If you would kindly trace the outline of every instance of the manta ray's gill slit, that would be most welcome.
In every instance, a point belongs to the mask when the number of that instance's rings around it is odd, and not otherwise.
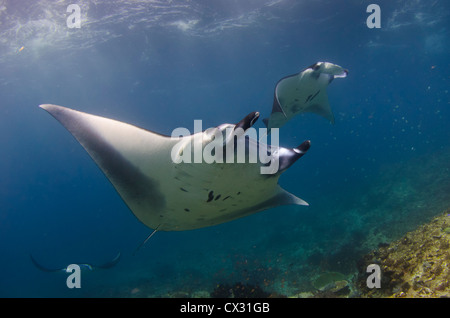
[[[214,200],[216,201],[222,196],[220,194],[216,196]]]
[[[311,97],[310,101],[311,101],[320,93],[320,89]]]
[[[182,190],[184,192],[189,192],[187,190],[181,187],[180,186],[180,190]]]
[[[231,197],[232,196],[228,196],[226,197],[221,201],[224,201]]]

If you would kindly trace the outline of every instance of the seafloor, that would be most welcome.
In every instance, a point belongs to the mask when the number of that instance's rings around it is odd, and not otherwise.
[[[363,257],[363,268],[369,264],[379,264],[381,271],[381,279],[380,288],[367,289],[367,274],[362,272],[357,281],[357,285],[363,297],[450,297],[450,209],[437,217],[430,222],[421,226],[417,229],[408,233],[398,240],[382,246]]]
[[[169,288],[156,290],[151,278],[136,280],[119,289],[109,288],[103,292],[83,296],[99,297],[450,297],[450,151],[446,149],[433,154],[419,156],[409,161],[383,167],[365,186],[361,186],[351,199],[344,202],[340,199],[341,193],[336,193],[336,197],[328,200],[336,203],[333,208],[318,216],[314,226],[306,227],[300,226],[283,234],[280,245],[266,245],[264,250],[247,248],[247,252],[235,255],[232,276],[223,277],[219,275],[214,276],[215,281],[196,281],[195,285],[187,279],[183,282],[175,279]],[[366,269],[368,264],[379,264],[381,271],[381,288],[368,288],[366,282],[368,275]],[[203,270],[208,270],[207,264],[201,264]],[[305,232],[310,239],[304,241]],[[269,257],[276,255],[275,259]]]

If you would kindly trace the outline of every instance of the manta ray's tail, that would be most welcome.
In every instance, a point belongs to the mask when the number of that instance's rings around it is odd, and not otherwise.
[[[134,256],[137,252],[139,250],[143,247],[146,243],[158,230],[161,225],[162,224],[158,225],[150,235],[135,249],[132,255]]]

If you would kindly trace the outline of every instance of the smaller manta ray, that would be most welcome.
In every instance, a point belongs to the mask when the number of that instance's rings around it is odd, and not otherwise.
[[[110,261],[104,264],[98,265],[89,264],[85,263],[77,263],[78,266],[80,266],[80,269],[86,269],[90,271],[92,271],[95,269],[106,269],[110,268],[114,266],[118,263],[120,259],[121,253],[119,252],[116,257],[115,257]],[[32,255],[30,255],[31,260],[34,265],[39,269],[46,272],[59,272],[57,271],[67,272],[67,267],[61,268],[48,268],[38,263]]]
[[[269,130],[272,128],[280,128],[291,119],[298,114],[308,112],[315,113],[324,117],[334,124],[334,117],[329,104],[326,89],[329,83],[335,78],[346,78],[348,71],[337,65],[326,62],[317,62],[299,73],[282,78],[276,85],[274,93],[274,99],[271,116],[263,120]]]

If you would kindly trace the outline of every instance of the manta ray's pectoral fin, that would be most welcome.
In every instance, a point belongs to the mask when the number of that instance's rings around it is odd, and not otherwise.
[[[328,97],[325,90],[321,90],[313,100],[311,97],[311,101],[310,106],[308,106],[305,110],[305,112],[311,112],[319,115],[325,118],[331,122],[331,124],[334,124],[335,122],[334,116],[329,103],[328,98]]]
[[[65,268],[49,268],[42,265],[38,262],[36,260],[31,254],[30,257],[30,258],[32,262],[35,266],[37,268],[42,271],[49,272],[65,271],[67,269]]]
[[[280,187],[279,186],[279,191],[276,197],[275,198],[277,207],[279,205],[298,205],[309,206],[309,204],[305,201]]]
[[[106,263],[99,265],[92,265],[93,268],[97,268],[106,269],[110,268],[114,266],[119,262],[121,255],[120,251],[112,260]]]
[[[286,114],[280,104],[280,102],[277,96],[276,92],[275,91],[274,98],[274,99],[272,107],[272,111],[271,115],[272,117],[274,116],[278,117],[278,121],[279,120],[287,121],[288,119]],[[263,121],[266,127],[270,129],[269,124],[269,119],[271,118],[264,118]]]
[[[153,216],[145,211],[163,211],[166,205],[166,198],[161,189],[157,173],[147,172],[152,169],[158,171],[167,166],[165,162],[170,162],[170,151],[177,142],[177,139],[163,136],[135,126],[115,120],[89,114],[56,105],[44,104],[39,106],[46,110],[66,128],[79,142],[103,172],[128,206],[143,224],[152,224],[149,219]]]
[[[274,95],[274,99],[272,107],[272,113],[274,113],[279,112],[283,114],[286,119],[287,117],[287,116],[281,105],[281,103],[278,96],[275,91]]]

